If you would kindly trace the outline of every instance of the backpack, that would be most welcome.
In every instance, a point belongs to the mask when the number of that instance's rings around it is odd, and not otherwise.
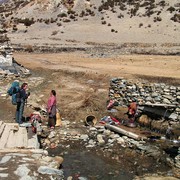
[[[17,92],[12,95],[12,103],[13,105],[17,105],[17,103],[21,102],[21,97],[20,88]]]
[[[13,82],[11,86],[8,90],[8,92],[7,90],[8,95],[12,96],[12,99],[11,100],[13,105],[17,105],[17,102],[20,102],[20,91],[19,82],[15,82],[17,81]]]

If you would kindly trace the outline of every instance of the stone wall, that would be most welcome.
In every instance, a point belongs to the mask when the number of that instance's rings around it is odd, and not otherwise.
[[[109,94],[110,99],[115,100],[118,102],[119,106],[127,106],[132,100],[136,100],[137,101],[139,105],[143,105],[152,104],[167,106],[174,106],[174,113],[177,115],[175,121],[180,121],[180,87],[178,86],[167,85],[164,83],[159,83],[139,82],[139,81],[135,83],[134,82],[130,80],[128,81],[123,78],[114,78],[110,81],[110,85]]]

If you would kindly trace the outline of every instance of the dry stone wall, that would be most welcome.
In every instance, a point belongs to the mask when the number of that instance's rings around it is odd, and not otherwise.
[[[175,121],[180,121],[180,87],[178,86],[167,85],[164,83],[159,83],[139,82],[139,81],[135,83],[133,81],[129,80],[130,81],[123,79],[125,78],[115,78],[111,79],[110,84],[109,95],[110,99],[115,100],[118,102],[119,106],[127,106],[132,100],[136,100],[140,105],[152,104],[173,105],[174,105],[174,113],[177,114],[177,119],[176,117]]]

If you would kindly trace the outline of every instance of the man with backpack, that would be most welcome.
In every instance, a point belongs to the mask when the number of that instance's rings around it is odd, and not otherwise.
[[[16,117],[16,122],[20,124],[24,123],[22,121],[24,110],[25,103],[27,102],[27,98],[29,97],[30,93],[30,92],[27,93],[26,91],[28,87],[28,84],[27,83],[23,83],[19,92],[16,96],[18,97],[16,97],[17,99]]]

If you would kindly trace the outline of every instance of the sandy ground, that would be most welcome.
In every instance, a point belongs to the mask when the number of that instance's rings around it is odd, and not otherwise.
[[[107,113],[106,106],[109,99],[108,94],[109,86],[111,78],[121,77],[135,81],[138,80],[142,81],[147,80],[151,82],[162,82],[173,85],[180,85],[180,56],[166,56],[144,55],[121,55],[113,57],[113,55],[107,58],[96,58],[90,57],[87,53],[78,51],[80,52],[72,52],[48,54],[22,53],[14,53],[14,57],[16,61],[32,71],[32,76],[44,77],[44,83],[37,87],[29,86],[33,99],[33,94],[43,95],[43,101],[39,102],[40,105],[46,105],[50,90],[55,89],[57,93],[58,105],[59,109],[61,109],[61,115],[65,118],[72,120],[84,120],[88,114],[92,114],[100,118],[108,114]],[[6,101],[0,104],[3,106],[1,108],[5,110],[1,114],[1,118],[4,119],[14,121],[14,115],[15,107]],[[30,108],[26,115],[33,111]],[[28,81],[28,79],[24,79],[20,81]],[[7,106],[4,106],[5,102]]]
[[[156,78],[160,77],[165,78],[171,78],[180,79],[180,56],[166,56],[144,55],[119,55],[118,57],[104,58],[93,58],[89,57],[81,52],[77,52],[75,53],[39,54],[31,54],[15,53],[14,56],[17,62],[21,63],[23,65],[28,68],[35,68],[39,67],[47,69],[55,69],[72,71],[77,72],[83,72],[92,73],[103,74],[107,75],[111,77],[117,77],[121,76],[122,77],[135,79],[138,76],[152,76]]]
[[[46,85],[39,87],[36,93],[44,94],[44,101],[42,104],[47,101],[47,98],[51,89],[55,89],[57,91],[58,105],[60,107],[62,115],[73,120],[74,119],[78,120],[83,119],[89,114],[93,114],[99,118],[100,118],[107,114],[106,105],[108,98],[108,92],[110,79],[117,77],[123,77],[134,81],[139,80],[141,81],[146,80],[153,82],[162,82],[170,84],[179,85],[180,83],[180,57],[178,56],[133,55],[122,55],[114,57],[112,56],[108,58],[94,58],[83,52],[66,52],[68,53],[46,54],[35,54],[15,53],[14,57],[17,62],[30,69],[37,76],[41,76],[45,78]],[[31,88],[33,92],[33,87],[31,87]]]

